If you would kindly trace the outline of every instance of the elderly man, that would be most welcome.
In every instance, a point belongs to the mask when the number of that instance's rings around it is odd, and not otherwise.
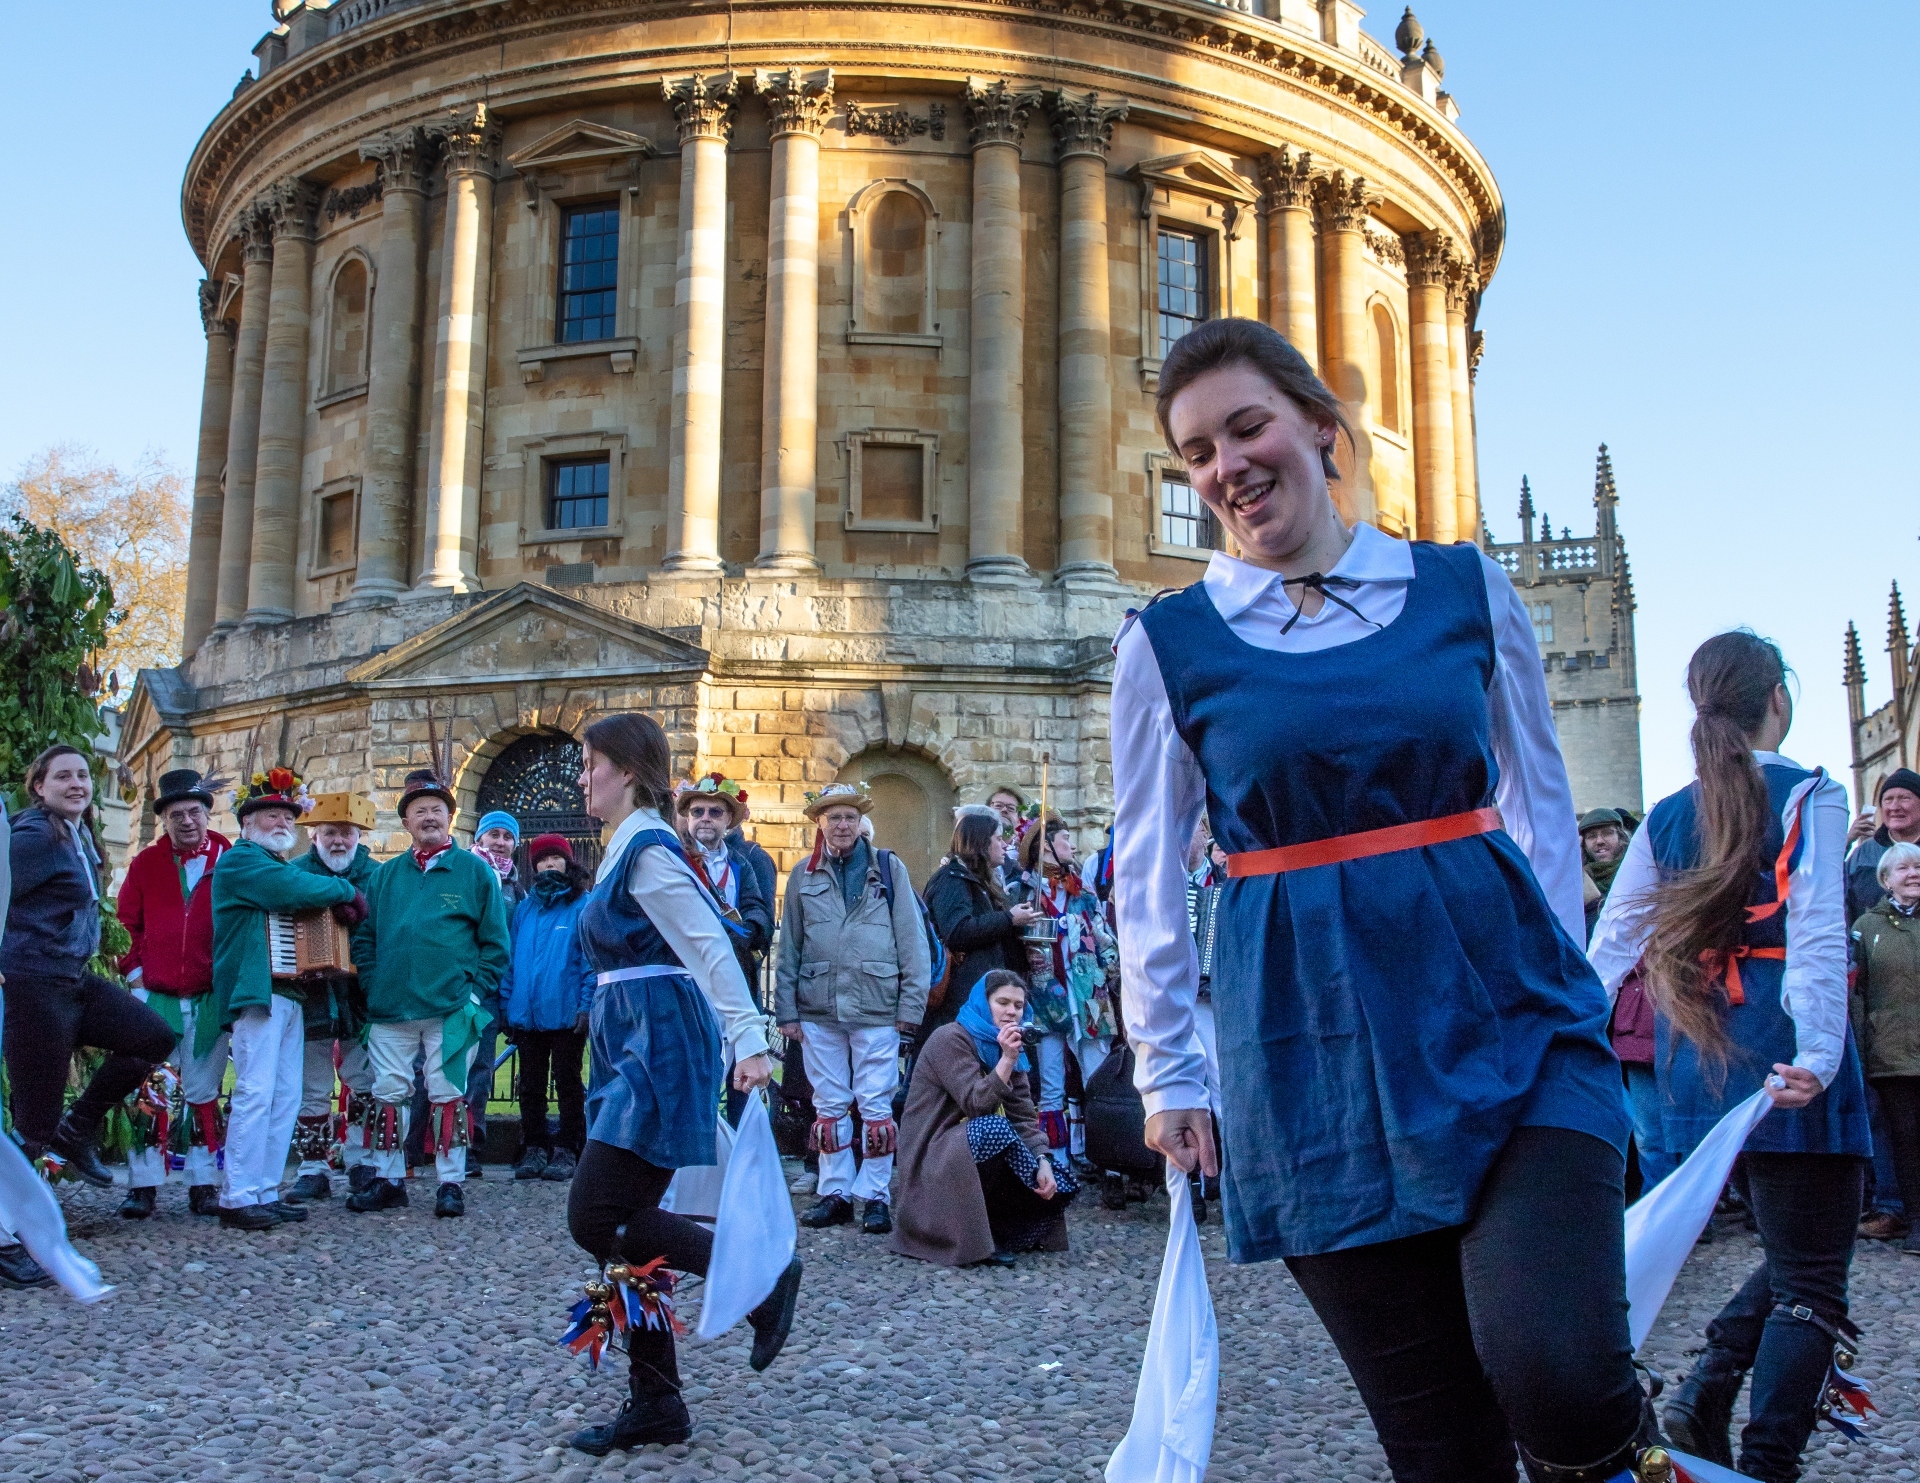
[[[891,1232],[890,1186],[897,1132],[891,1113],[902,1036],[916,1032],[926,1009],[930,963],[926,934],[908,873],[896,856],[868,845],[861,826],[873,803],[863,784],[835,784],[810,797],[804,813],[820,826],[813,852],[790,875],[784,901],[777,972],[776,1012],[782,1034],[803,1041],[815,1112],[813,1139],[819,1154],[818,1200],[800,1222],[812,1228],[844,1224],[853,1217],[853,1197],[863,1199],[862,1229],[871,1235]],[[849,1111],[858,1104],[863,1131],[864,1157],[856,1174]]]
[[[217,1156],[222,1146],[218,1099],[228,1059],[229,1037],[223,1030],[204,1056],[195,1052],[199,1018],[210,1010],[213,978],[212,870],[231,842],[208,826],[213,797],[199,772],[182,768],[162,775],[153,808],[164,836],[132,858],[117,899],[117,914],[133,943],[118,965],[134,994],[164,1018],[180,1038],[175,1055],[187,1117],[186,1175],[189,1209],[196,1215],[214,1216],[219,1210]],[[133,1119],[137,1140],[147,1145],[129,1151],[129,1193],[119,1212],[127,1219],[145,1219],[153,1214],[158,1187],[165,1182],[169,1155],[167,1117],[150,1113]]]
[[[296,1132],[296,1149],[300,1163],[291,1197],[301,1200],[325,1200],[332,1194],[329,1166],[332,1143],[336,1043],[339,1049],[339,1080],[347,1090],[345,1156],[350,1189],[359,1190],[372,1176],[363,1128],[371,1080],[362,1034],[366,1022],[364,996],[357,972],[332,973],[307,985],[304,1022],[303,1092]],[[315,794],[311,811],[304,817],[312,847],[295,864],[306,872],[332,879],[344,879],[364,894],[378,865],[361,841],[362,830],[372,828],[375,816],[371,800],[345,791]]]
[[[1849,924],[1887,897],[1877,878],[1878,865],[1886,850],[1896,843],[1920,844],[1920,774],[1909,768],[1898,768],[1881,780],[1877,790],[1877,810],[1863,810],[1851,831],[1852,847],[1846,861],[1846,905]]]
[[[303,1206],[279,1197],[302,1093],[302,989],[296,980],[272,976],[266,916],[329,908],[350,927],[365,915],[365,898],[346,880],[317,877],[287,861],[297,841],[296,823],[308,801],[301,780],[287,768],[275,768],[247,787],[236,808],[243,839],[222,854],[214,869],[212,887],[214,1012],[197,1018],[195,1054],[209,1055],[222,1029],[230,1031],[236,1082],[230,1099],[224,1187],[220,1199],[222,1225],[256,1232],[308,1217]]]
[[[508,921],[499,878],[493,866],[453,842],[451,831],[456,804],[449,786],[431,770],[410,772],[397,809],[413,847],[379,867],[367,892],[372,910],[353,944],[367,998],[368,1046],[374,1078],[370,1133],[378,1176],[368,1187],[347,1197],[347,1209],[360,1213],[405,1206],[405,1148],[416,1055],[422,1055],[430,1109],[425,1148],[434,1155],[438,1180],[435,1216],[461,1217],[471,1128],[464,1100],[469,1074],[509,952]]]
[[[773,935],[772,902],[763,889],[756,865],[743,844],[737,847],[730,838],[746,816],[747,794],[733,781],[717,771],[695,782],[681,784],[676,790],[675,814],[691,865],[721,905],[732,927],[731,941],[749,988],[758,991],[761,965]]]

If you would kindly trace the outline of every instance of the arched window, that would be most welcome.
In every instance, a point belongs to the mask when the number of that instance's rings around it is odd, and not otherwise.
[[[1403,431],[1402,401],[1399,372],[1400,368],[1397,331],[1391,312],[1384,304],[1376,302],[1371,310],[1375,358],[1375,386],[1374,409],[1376,425],[1396,433]]]
[[[537,732],[515,740],[494,758],[478,784],[475,819],[497,808],[513,814],[520,823],[522,844],[517,854],[522,880],[530,874],[531,866],[525,855],[533,839],[544,833],[557,833],[571,841],[576,859],[591,868],[600,858],[601,825],[586,813],[585,800],[577,781],[582,766],[580,744],[563,732]]]
[[[925,194],[905,181],[878,181],[863,190],[850,206],[849,221],[854,237],[854,291],[851,329],[858,334],[885,337],[924,337],[935,333],[931,285],[933,251],[939,220]]]
[[[874,838],[878,846],[895,852],[905,864],[916,889],[923,889],[937,862],[946,855],[953,827],[954,788],[951,780],[937,763],[910,752],[873,748],[850,759],[838,774],[837,782],[867,781],[873,797]]]
[[[331,305],[327,376],[325,382],[329,395],[365,385],[367,381],[367,333],[369,302],[369,279],[365,263],[357,257],[349,257],[334,276]]]

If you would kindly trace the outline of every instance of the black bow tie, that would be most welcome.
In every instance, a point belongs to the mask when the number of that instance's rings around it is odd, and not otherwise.
[[[1298,578],[1283,578],[1283,589],[1288,586],[1298,586],[1319,591],[1325,599],[1337,604],[1378,629],[1384,626],[1365,616],[1352,604],[1332,590],[1335,585],[1353,589],[1362,584],[1352,579],[1313,572]],[[1295,613],[1281,629],[1282,636],[1288,633],[1304,614],[1304,606],[1297,601]]]

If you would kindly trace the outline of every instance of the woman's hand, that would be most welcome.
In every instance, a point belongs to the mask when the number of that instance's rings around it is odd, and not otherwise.
[[[1204,1174],[1215,1177],[1219,1172],[1218,1158],[1213,1138],[1210,1113],[1206,1107],[1191,1109],[1169,1109],[1154,1114],[1147,1119],[1145,1141],[1149,1147],[1162,1154],[1182,1170],[1191,1174],[1197,1165]]]
[[[1767,1079],[1766,1088],[1776,1107],[1789,1110],[1805,1107],[1824,1090],[1816,1075],[1808,1069],[1777,1063],[1773,1066],[1774,1076]]]
[[[736,1064],[732,1080],[733,1089],[743,1092],[750,1092],[768,1086],[771,1080],[771,1061],[765,1052],[745,1058]]]
[[[1027,950],[1028,963],[1030,971],[1039,971],[1050,967],[1050,955],[1042,948],[1029,946]]]
[[[1057,1184],[1049,1161],[1043,1158],[1039,1163],[1038,1172],[1034,1187],[1036,1193],[1043,1199],[1053,1199],[1057,1192]]]
[[[1009,916],[1014,926],[1024,928],[1037,919],[1039,912],[1031,903],[1022,902],[1009,908]]]
[[[573,1028],[573,1033],[583,1035],[587,1034],[590,1027],[590,1013],[584,1010],[576,1015]]]

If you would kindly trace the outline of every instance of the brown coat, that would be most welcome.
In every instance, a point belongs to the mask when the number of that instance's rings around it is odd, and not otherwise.
[[[1039,1126],[1026,1074],[1016,1071],[1006,1083],[982,1062],[971,1036],[955,1023],[934,1030],[918,1055],[900,1127],[897,1166],[898,1180],[892,1248],[901,1254],[943,1265],[964,1266],[992,1255],[995,1246],[980,1180],[966,1136],[968,1119],[1003,1112],[1035,1156],[1048,1155],[1046,1136]]]

